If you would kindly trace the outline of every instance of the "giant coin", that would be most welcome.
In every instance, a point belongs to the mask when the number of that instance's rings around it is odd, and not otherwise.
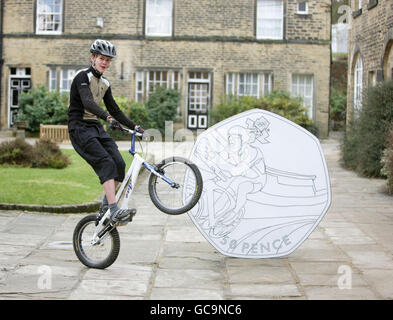
[[[228,256],[247,258],[270,258],[288,255],[301,245],[318,225],[330,206],[331,200],[330,180],[324,156],[318,139],[308,131],[294,123],[276,114],[264,110],[254,109],[229,118],[213,126],[199,135],[189,158],[200,168],[204,183],[202,196],[198,203],[188,214],[203,236],[221,253]],[[184,198],[189,196],[185,187]],[[190,181],[186,177],[185,186]]]

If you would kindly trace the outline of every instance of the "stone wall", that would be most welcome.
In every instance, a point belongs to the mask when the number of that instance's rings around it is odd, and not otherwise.
[[[350,17],[348,64],[348,86],[347,95],[348,99],[347,108],[347,124],[349,124],[353,118],[354,114],[354,108],[353,104],[354,98],[354,69],[357,55],[361,57],[363,64],[363,74],[362,78],[363,90],[363,94],[372,83],[370,76],[370,72],[374,72],[378,81],[388,80],[391,76],[391,72],[384,72],[386,56],[388,60],[392,55],[391,45],[393,42],[393,2],[389,0],[377,0],[369,1],[363,0],[361,10],[353,11]],[[351,0],[351,8],[355,8],[355,1]]]
[[[225,91],[225,73],[230,72],[261,72],[265,70],[273,71],[274,77],[274,87],[290,91],[292,73],[309,74],[314,75],[314,119],[322,137],[327,136],[328,129],[330,59],[330,1],[309,1],[309,14],[305,16],[296,14],[296,0],[285,1],[285,26],[284,39],[277,41],[257,40],[255,33],[256,24],[255,19],[256,2],[252,0],[241,0],[236,2],[203,0],[199,1],[174,1],[173,36],[165,38],[147,38],[144,34],[144,1],[132,0],[116,1],[116,6],[108,2],[95,0],[87,2],[71,0],[64,1],[64,19],[62,35],[35,35],[34,15],[35,1],[17,1],[5,0],[4,54],[5,66],[3,70],[3,87],[8,88],[10,67],[30,67],[33,87],[43,84],[48,85],[49,70],[55,66],[79,69],[89,65],[89,46],[95,38],[106,38],[116,45],[118,56],[113,62],[106,75],[113,87],[113,93],[135,99],[135,71],[145,68],[180,69],[182,76],[182,100],[181,111],[183,115],[186,108],[186,76],[188,71],[196,69],[207,70],[212,73],[212,94],[213,108]],[[7,126],[7,93],[3,92],[1,104],[1,127]],[[97,17],[102,17],[104,21],[103,29],[96,26]]]

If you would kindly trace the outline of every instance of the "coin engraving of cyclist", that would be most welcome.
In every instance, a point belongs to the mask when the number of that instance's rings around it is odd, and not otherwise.
[[[284,118],[264,110],[254,109],[232,117],[217,124],[201,134],[196,142],[190,158],[201,170],[204,186],[201,197],[196,207],[190,211],[190,217],[204,237],[222,254],[237,257],[258,257],[262,258],[283,256],[291,252],[299,246],[315,228],[330,205],[330,186],[327,168],[318,139],[302,128]]]
[[[261,149],[251,145],[257,140],[262,144],[270,142],[266,139],[269,135],[268,129],[269,123],[263,116],[255,121],[249,119],[247,123],[247,128],[238,125],[231,127],[228,131],[228,138],[225,147],[217,151],[208,141],[198,150],[199,158],[211,169],[210,173],[205,174],[204,178],[206,186],[206,190],[216,190],[220,196],[215,201],[214,196],[214,192],[205,192],[204,196],[207,201],[206,211],[207,215],[203,224],[203,228],[208,229],[211,235],[219,237],[228,233],[234,229],[239,223],[244,214],[244,207],[247,201],[247,195],[261,191],[265,186],[267,178],[265,161]]]
[[[125,178],[125,164],[115,142],[104,129],[99,118],[113,125],[120,124],[143,133],[141,128],[125,116],[116,103],[112,95],[110,83],[103,75],[116,55],[116,47],[107,40],[96,39],[90,46],[91,58],[91,67],[77,72],[72,82],[70,90],[70,104],[68,110],[68,127],[71,143],[78,154],[89,163],[99,178],[105,192],[103,200],[99,210],[98,219],[109,209],[111,213],[110,220],[112,224],[121,221],[130,221],[135,213],[135,209],[119,209],[116,202],[116,187]],[[98,104],[103,100],[108,111],[103,110]]]

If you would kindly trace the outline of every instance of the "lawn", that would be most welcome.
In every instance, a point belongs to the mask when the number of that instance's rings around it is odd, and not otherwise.
[[[70,156],[71,163],[66,169],[49,169],[27,168],[4,166],[0,166],[0,203],[34,204],[47,205],[56,205],[75,204],[94,201],[104,191],[94,171],[74,150],[62,149],[63,154]],[[123,158],[126,162],[128,170],[132,158],[127,151],[121,151]]]

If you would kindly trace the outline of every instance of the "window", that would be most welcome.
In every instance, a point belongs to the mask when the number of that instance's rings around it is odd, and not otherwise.
[[[367,9],[370,10],[378,5],[378,0],[369,0],[368,4]]]
[[[298,6],[297,13],[300,14],[308,14],[308,2],[302,1],[304,2],[298,2]]]
[[[304,105],[307,107],[308,112],[308,116],[312,119],[313,115],[313,76],[311,75],[304,75],[300,74],[298,75],[293,75],[292,78],[292,88],[291,92],[293,97],[294,96],[301,97],[303,100]]]
[[[23,77],[26,76],[30,76],[31,74],[31,68],[17,68],[13,67],[11,68],[10,69],[10,74],[13,76],[19,76]]]
[[[49,91],[53,91],[57,90],[57,70],[55,69],[51,69],[49,73]]]
[[[156,87],[160,86],[180,91],[180,71],[173,71],[167,70],[165,71],[138,71],[135,76],[136,80],[136,84],[135,97],[136,101],[142,101],[146,99],[150,94],[154,92]]]
[[[376,75],[377,75],[375,71],[370,71],[369,74],[369,87],[373,87],[375,86],[377,82],[377,78]]]
[[[226,91],[225,91],[227,95],[235,95],[235,74],[233,73],[228,73],[226,76]]]
[[[54,91],[58,90],[61,92],[69,92],[71,87],[72,81],[75,75],[75,69],[62,69],[52,68],[49,72],[49,91]],[[60,74],[60,78],[59,80],[59,76]]]
[[[146,0],[146,24],[145,29],[146,35],[151,36],[172,36],[172,22],[173,0]]]
[[[362,0],[355,0],[355,10],[359,10],[362,9]]]
[[[264,73],[263,76],[263,90],[262,95],[265,96],[269,95],[272,92],[273,88],[273,73]]]
[[[362,97],[363,67],[362,60],[360,55],[358,55],[356,61],[354,72],[354,106],[355,112],[357,112],[361,110],[362,104]]]
[[[238,96],[248,96],[259,97],[259,79],[258,74],[248,73],[239,73],[238,82],[238,91],[237,89]]]
[[[271,92],[273,88],[273,74],[270,72],[265,72],[261,74],[257,73],[227,73],[226,78],[225,93],[228,95],[247,96],[260,97],[260,89],[262,85],[262,95],[265,96]],[[260,84],[261,80],[263,82]]]
[[[71,84],[73,79],[75,75],[75,70],[71,69],[62,69],[60,75],[61,75],[60,84],[60,92],[69,92],[70,90]]]
[[[283,0],[258,0],[257,5],[257,39],[283,39],[283,29],[284,9]]]
[[[62,0],[37,0],[36,26],[36,34],[61,34],[62,26],[62,11],[63,7]]]

